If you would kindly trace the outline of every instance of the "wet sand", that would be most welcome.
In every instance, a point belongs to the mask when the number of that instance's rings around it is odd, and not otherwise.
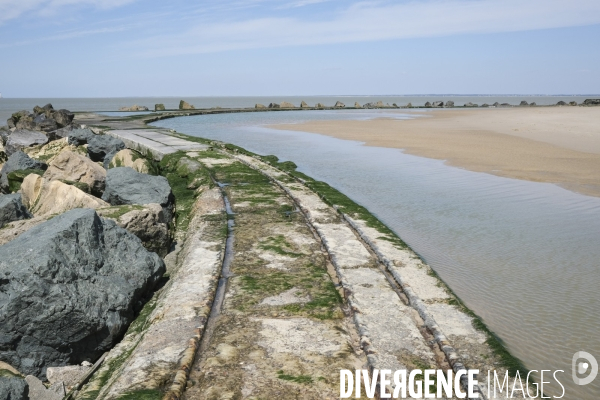
[[[386,147],[403,149],[407,153],[430,158],[446,160],[448,164],[474,171],[489,173],[505,177],[557,184],[569,190],[588,195],[600,197],[600,107],[532,107],[502,109],[447,109],[417,112],[424,117],[406,120],[384,118],[362,121],[313,121],[309,123],[270,125],[270,128],[318,133],[342,139],[361,141],[368,146]]]

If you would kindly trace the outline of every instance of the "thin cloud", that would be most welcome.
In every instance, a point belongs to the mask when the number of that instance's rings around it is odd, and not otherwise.
[[[39,15],[53,15],[57,13],[59,9],[68,6],[92,6],[101,9],[109,9],[119,7],[131,3],[137,0],[2,0],[0,3],[0,24],[6,21],[18,18],[24,14],[30,12]]]
[[[510,32],[587,25],[600,23],[600,0],[574,0],[567,2],[560,0],[503,0],[459,0],[439,1],[434,0],[402,3],[362,2],[354,4],[328,18],[318,20],[287,17],[270,17],[200,24],[184,30],[179,34],[163,35],[134,43],[136,47],[148,49],[139,55],[154,57],[158,55],[166,56],[215,52],[244,49],[357,42],[476,33]]]

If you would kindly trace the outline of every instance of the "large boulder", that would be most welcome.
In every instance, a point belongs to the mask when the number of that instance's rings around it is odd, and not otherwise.
[[[29,400],[29,388],[27,382],[21,377],[15,376],[8,374],[0,374],[0,399],[5,400]]]
[[[148,107],[144,106],[132,105],[134,106],[128,107],[122,107],[118,110],[121,111],[128,111],[132,112],[139,111],[148,111]]]
[[[124,167],[128,167],[132,168],[138,172],[143,173],[148,173],[150,169],[148,161],[144,158],[138,153],[133,150],[129,149],[125,149],[116,153],[112,158],[109,163],[108,168]]]
[[[113,168],[108,170],[105,189],[102,199],[113,205],[136,204],[150,204],[155,203],[160,204],[163,209],[166,221],[171,221],[173,215],[174,201],[174,197],[168,182],[166,178],[161,176],[154,176],[140,173],[131,168],[124,167]]]
[[[46,180],[58,180],[74,182],[78,182],[89,187],[88,192],[97,196],[101,196],[104,191],[106,176],[106,170],[85,156],[67,150],[63,151],[51,162],[43,176]]]
[[[155,104],[154,110],[157,111],[165,111],[165,107],[164,104],[160,103],[159,104]]]
[[[65,127],[71,124],[74,118],[74,114],[69,111],[70,110],[61,109],[57,111],[55,111],[51,114],[53,119],[54,119],[60,128]]]
[[[17,151],[10,156],[0,171],[0,191],[7,194],[10,190],[9,174],[19,171],[30,171],[35,170],[40,171],[40,175],[48,166],[43,162],[31,158],[21,151]]]
[[[432,107],[440,108],[444,106],[444,105],[443,101],[435,101],[432,103]]]
[[[43,159],[48,164],[52,162],[61,152],[68,149],[71,151],[78,151],[82,154],[87,154],[87,149],[81,147],[79,149],[73,146],[69,146],[67,138],[60,138],[60,139],[52,141],[44,145],[27,148],[22,151],[31,158],[38,159]]]
[[[179,107],[180,110],[192,110],[196,108],[192,105],[183,100],[180,100]]]
[[[303,108],[310,108],[308,104],[304,101],[301,101],[301,103],[300,107]]]
[[[529,106],[528,102],[524,100],[522,101],[521,101],[519,105],[522,106]]]
[[[454,101],[449,100],[445,103],[444,107],[449,108],[455,107],[454,106]]]
[[[276,103],[270,103],[268,107],[269,108],[280,108],[280,104]]]
[[[0,129],[0,144],[4,145],[7,142],[8,138],[12,132],[8,127],[9,126],[1,126]]]
[[[36,146],[46,144],[48,141],[48,137],[42,133],[37,131],[19,129],[16,130],[9,136],[5,146],[5,153],[9,156],[16,152],[28,147]]]
[[[107,160],[109,161],[117,152],[126,148],[125,143],[120,139],[113,137],[109,135],[94,135],[88,142],[88,152],[89,156],[93,161],[97,161],[104,162],[108,154],[112,156]]]
[[[82,129],[74,129],[69,132],[68,137],[68,142],[70,145],[77,146],[83,145],[88,143],[95,135],[89,128],[84,128]]]
[[[21,194],[15,193],[17,194],[10,194],[0,195],[0,229],[6,224],[10,222],[31,218],[31,215],[22,203]]]
[[[567,106],[567,103],[564,101],[558,101],[556,105],[559,106]]]
[[[258,103],[255,104],[255,109],[263,109],[268,108],[265,105]]]
[[[362,108],[362,107],[357,101],[356,103],[355,101],[354,108]]]
[[[465,104],[464,103],[464,107],[478,107],[478,104],[472,103],[473,102],[469,102]]]
[[[587,99],[581,104],[588,106],[595,106],[600,105],[600,99]]]
[[[575,101],[571,101],[570,103],[569,101],[569,106],[576,106],[579,104]]]
[[[339,101],[337,101],[334,106],[334,108],[345,108],[345,104]]]
[[[319,104],[318,102],[315,106],[315,108],[323,109],[321,108],[325,108],[327,107],[323,104],[319,102]]]
[[[295,108],[295,105],[291,103],[284,101],[280,103],[280,108]]]
[[[139,239],[111,221],[102,219],[91,209],[76,209],[55,217],[31,229],[0,248],[0,343],[0,359],[9,363],[24,373],[44,378],[47,366],[64,366],[95,360],[119,340],[165,271],[165,265],[157,255],[146,250]]]
[[[50,181],[36,174],[29,174],[23,181],[21,188],[22,200],[25,206],[36,216],[43,216],[47,215],[60,214],[76,208],[88,208],[95,209],[109,206],[109,204],[102,200],[87,193],[76,186],[56,180]]]
[[[20,220],[11,222],[5,225],[0,231],[0,246],[5,244],[13,240],[23,233],[36,226],[44,222],[52,216],[50,215],[46,216],[34,217],[33,218]]]
[[[161,204],[149,204],[145,205],[127,205],[117,206],[96,210],[100,216],[114,220],[117,225],[125,229],[139,238],[146,249],[155,252],[162,257],[165,257],[169,252],[171,244],[171,237],[168,224],[169,222],[165,217]]]

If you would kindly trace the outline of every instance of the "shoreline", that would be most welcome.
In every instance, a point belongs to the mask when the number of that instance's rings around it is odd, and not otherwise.
[[[585,107],[547,107],[540,109],[535,108],[473,109],[447,109],[422,112],[426,117],[403,120],[381,118],[364,121],[315,121],[297,124],[267,125],[273,129],[316,133],[341,139],[363,142],[367,146],[396,148],[413,155],[442,160],[452,166],[509,178],[556,184],[568,190],[590,196],[600,197],[600,128],[595,121],[600,121],[600,108]]]

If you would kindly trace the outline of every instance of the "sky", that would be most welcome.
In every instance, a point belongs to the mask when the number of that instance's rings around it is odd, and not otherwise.
[[[323,95],[480,94],[600,94],[600,45],[600,0],[422,0],[418,1],[282,0],[159,1],[117,0],[0,0],[0,92],[5,97],[81,97]]]

